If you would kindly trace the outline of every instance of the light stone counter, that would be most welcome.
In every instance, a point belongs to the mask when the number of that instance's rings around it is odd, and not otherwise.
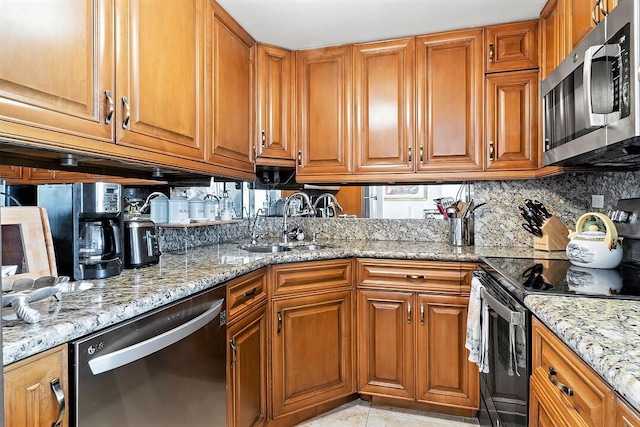
[[[63,294],[62,302],[51,298],[30,304],[43,315],[39,323],[29,324],[21,320],[6,320],[13,313],[11,308],[3,308],[3,366],[10,363],[123,321],[198,292],[208,289],[259,268],[272,264],[337,258],[364,257],[478,262],[481,256],[511,256],[516,252],[526,256],[532,256],[532,248],[484,248],[474,247],[456,248],[447,244],[430,242],[379,241],[375,242],[357,241],[326,241],[331,247],[315,251],[294,251],[275,254],[255,254],[239,249],[237,244],[224,244],[190,249],[184,253],[164,253],[158,265],[136,270],[125,270],[118,276],[107,279],[84,281],[93,285],[90,289]]]
[[[530,295],[525,298],[525,303],[539,319],[577,354],[636,409],[640,412],[640,301],[567,296]]]

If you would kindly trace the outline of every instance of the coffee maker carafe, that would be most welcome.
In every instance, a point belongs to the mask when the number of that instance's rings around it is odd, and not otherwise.
[[[118,184],[100,182],[96,183],[50,184],[38,186],[38,205],[47,208],[59,274],[71,276],[76,280],[91,279],[100,279],[117,275],[122,271],[124,261],[123,252],[123,238],[122,233],[124,221],[122,210],[121,186]]]

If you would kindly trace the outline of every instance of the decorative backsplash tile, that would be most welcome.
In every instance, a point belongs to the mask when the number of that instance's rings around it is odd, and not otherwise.
[[[523,205],[525,199],[539,200],[570,229],[583,213],[596,210],[591,208],[591,194],[604,194],[604,212],[614,207],[619,198],[640,197],[640,172],[596,172],[592,173],[568,173],[561,176],[528,181],[474,181],[474,197],[477,204],[484,202],[488,204],[476,210],[475,223],[475,246],[533,246],[533,237],[522,228],[523,220],[520,215],[518,206]],[[301,226],[308,241],[315,231],[319,239],[401,241],[448,241],[448,221],[436,219],[351,219],[291,218],[289,226]],[[161,249],[165,251],[180,251],[194,247],[250,239],[249,222],[245,220],[240,223],[179,229],[170,228],[162,229],[160,236]],[[263,240],[279,240],[282,229],[282,217],[260,218],[256,224],[256,234]]]

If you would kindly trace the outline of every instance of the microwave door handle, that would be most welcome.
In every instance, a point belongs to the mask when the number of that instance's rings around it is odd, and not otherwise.
[[[592,64],[595,53],[604,48],[604,45],[594,45],[596,46],[591,46],[585,51],[583,65],[583,93],[586,129],[603,126],[605,125],[604,115],[600,114],[596,114],[593,112],[592,93]]]
[[[209,310],[195,318],[173,329],[131,346],[103,355],[96,357],[88,362],[90,368],[93,374],[96,375],[115,369],[132,362],[136,361],[161,350],[192,334],[209,323],[219,315],[222,310],[224,299],[221,299],[214,302]]]
[[[491,295],[484,289],[481,289],[481,298],[486,301],[489,307],[497,314],[511,325],[520,326],[524,326],[524,314],[520,312],[513,311],[503,305],[496,299]]]
[[[593,112],[592,83],[592,66],[594,58],[609,57],[620,58],[620,45],[616,44],[608,44],[606,45],[600,45],[590,46],[585,52],[583,66],[583,90],[585,109],[585,114],[586,128],[589,129],[597,127],[601,127],[619,120],[621,115],[619,111],[613,111],[607,114]]]

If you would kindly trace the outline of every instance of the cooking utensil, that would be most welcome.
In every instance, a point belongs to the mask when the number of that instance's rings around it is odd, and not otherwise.
[[[538,227],[542,225],[543,221],[539,216],[532,213],[530,209],[520,205],[518,207],[521,212],[522,217],[526,220],[529,224],[538,226]]]
[[[581,267],[608,269],[614,268],[618,266],[622,260],[623,252],[621,244],[619,244],[617,230],[613,222],[604,214],[597,212],[591,212],[583,215],[579,218],[576,224],[576,231],[569,234],[569,242],[566,247],[567,258],[575,265]],[[603,223],[607,232],[598,231],[597,225],[593,225],[588,231],[582,231],[585,223],[592,215]]]
[[[522,227],[530,233],[537,237],[542,237],[543,233],[540,227],[540,226],[534,224],[528,223],[524,223],[523,222]]]
[[[552,215],[540,201],[535,200],[534,199],[533,204],[540,213],[546,218],[550,218]]]

